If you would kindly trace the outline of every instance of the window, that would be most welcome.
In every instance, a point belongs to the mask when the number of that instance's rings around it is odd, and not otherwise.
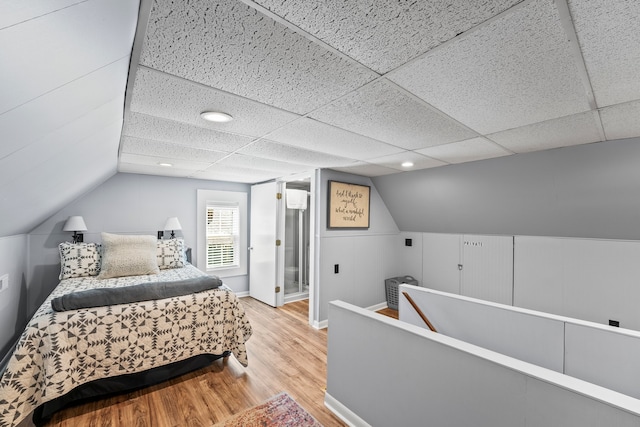
[[[239,221],[239,207],[219,204],[208,204],[206,214],[207,218],[206,233],[206,268],[211,269],[231,267],[235,267],[239,265],[239,234],[240,230]]]
[[[197,250],[195,255],[196,267],[205,272],[209,272],[223,278],[246,276],[248,271],[248,226],[247,222],[248,208],[248,193],[244,191],[230,191],[197,189]]]

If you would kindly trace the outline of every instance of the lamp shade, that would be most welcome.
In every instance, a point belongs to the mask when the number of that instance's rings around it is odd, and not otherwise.
[[[167,220],[164,227],[164,230],[181,230],[182,228],[180,223],[177,217],[171,217],[167,219]]]
[[[88,231],[82,216],[70,216],[63,227],[63,231],[75,231],[73,232],[82,231]]]

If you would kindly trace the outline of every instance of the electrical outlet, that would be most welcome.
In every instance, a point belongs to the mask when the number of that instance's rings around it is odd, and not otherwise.
[[[334,274],[338,274],[339,272],[339,264],[335,264],[334,267]]]
[[[7,288],[8,290],[9,282],[9,276],[10,275],[6,274],[0,277],[0,292],[5,291]]]
[[[411,238],[407,238],[406,240],[405,238],[405,246],[412,246],[412,240]]]
[[[610,318],[609,322],[609,326],[618,327],[619,327],[619,321],[615,320],[611,320]]]

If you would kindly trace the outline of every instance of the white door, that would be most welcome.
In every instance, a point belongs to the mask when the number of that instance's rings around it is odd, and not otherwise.
[[[513,301],[513,236],[497,236],[463,235],[462,266],[461,295],[511,305]]]
[[[460,294],[460,284],[461,244],[462,236],[457,234],[423,233],[423,269],[422,286],[432,289],[456,294]]]
[[[273,182],[262,184],[253,185],[251,190],[250,239],[249,255],[250,259],[249,285],[250,291],[250,296],[272,306],[276,306],[276,279],[277,246],[276,248],[278,201],[277,196],[278,184]]]

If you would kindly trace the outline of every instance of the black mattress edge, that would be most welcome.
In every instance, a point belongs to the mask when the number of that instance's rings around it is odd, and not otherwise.
[[[96,380],[79,386],[66,394],[43,404],[36,408],[33,414],[33,421],[36,426],[42,425],[50,419],[54,413],[65,407],[93,400],[127,392],[157,384],[184,374],[204,367],[218,359],[229,356],[231,352],[226,352],[221,355],[206,354],[194,356],[185,360],[172,363],[141,372]]]

